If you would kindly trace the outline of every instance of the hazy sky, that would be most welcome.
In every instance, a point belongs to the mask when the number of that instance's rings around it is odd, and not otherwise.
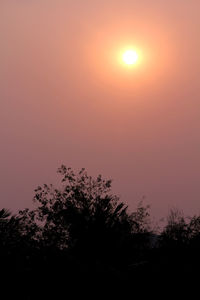
[[[34,189],[39,184],[55,182],[57,169],[62,163],[77,170],[84,166],[92,176],[101,173],[104,177],[113,179],[113,191],[122,197],[132,208],[145,195],[145,202],[152,205],[152,214],[158,217],[166,215],[169,208],[176,205],[188,214],[200,212],[200,73],[200,0],[143,0],[138,1],[96,0],[0,0],[0,136],[1,146],[0,165],[1,169],[0,178],[1,206],[13,209],[23,208],[31,205]],[[137,66],[129,69],[118,62],[119,52],[133,45],[141,52],[141,61]]]

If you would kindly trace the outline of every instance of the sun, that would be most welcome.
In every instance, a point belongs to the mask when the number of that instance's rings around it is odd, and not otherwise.
[[[123,62],[128,65],[134,65],[138,60],[138,55],[136,51],[134,50],[127,50],[123,53],[122,58]]]

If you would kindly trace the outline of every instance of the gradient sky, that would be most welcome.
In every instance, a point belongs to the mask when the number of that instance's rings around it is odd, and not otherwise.
[[[200,0],[142,0],[138,1],[96,0],[0,0],[0,135],[1,147],[0,163],[1,171],[0,176],[1,206],[14,210],[31,206],[34,188],[39,184],[56,182],[56,169],[62,164],[77,169],[85,167],[93,177],[100,173],[105,177],[113,179],[113,191],[122,197],[132,208],[145,195],[145,202],[151,205],[152,214],[157,217],[165,216],[170,207],[176,206],[184,210],[186,214],[199,213],[200,187],[200,17]],[[130,70],[118,62],[118,54],[131,44],[141,52],[141,63]]]

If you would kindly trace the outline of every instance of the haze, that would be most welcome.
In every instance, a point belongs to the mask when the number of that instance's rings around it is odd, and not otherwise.
[[[62,163],[77,170],[84,166],[90,174],[95,176],[100,173],[105,177],[113,179],[113,191],[119,195],[132,207],[145,196],[145,202],[151,205],[152,214],[157,217],[164,216],[170,207],[177,206],[184,210],[186,214],[199,213],[200,185],[200,135],[200,90],[199,86],[200,70],[200,2],[196,0],[185,1],[175,0],[118,1],[114,0],[89,1],[35,0],[24,1],[0,0],[0,136],[1,140],[0,173],[1,206],[15,210],[19,208],[30,207],[34,190],[39,184],[57,182],[56,170]],[[137,47],[142,53],[143,61],[132,71],[123,67],[116,58],[119,52],[131,45]]]

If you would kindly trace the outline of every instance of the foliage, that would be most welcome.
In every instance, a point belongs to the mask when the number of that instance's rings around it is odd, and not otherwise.
[[[176,245],[180,245],[186,242],[188,237],[188,226],[184,217],[183,213],[177,209],[171,209],[167,218],[167,224],[161,234],[160,239],[163,245],[166,244],[169,246]]]
[[[124,240],[130,240],[134,234],[141,234],[149,231],[149,225],[147,221],[149,216],[148,207],[143,207],[141,202],[135,212],[129,215],[127,206],[115,195],[111,195],[111,180],[104,180],[101,175],[94,179],[88,175],[85,169],[81,169],[76,175],[71,168],[67,168],[63,165],[58,169],[58,173],[62,176],[61,180],[62,184],[60,188],[56,188],[52,185],[47,185],[39,186],[35,191],[34,200],[38,206],[31,218],[41,223],[42,238],[44,243],[49,246],[52,245],[62,249],[66,248],[73,249],[83,253],[104,253],[105,251],[110,254],[120,248],[125,244]]]

